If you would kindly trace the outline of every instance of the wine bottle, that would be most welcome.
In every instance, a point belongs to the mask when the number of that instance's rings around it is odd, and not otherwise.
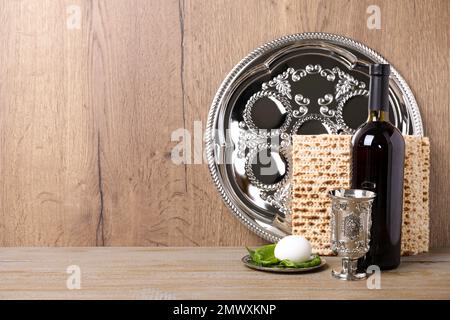
[[[366,255],[358,261],[358,267],[365,270],[369,265],[377,265],[383,270],[394,269],[400,265],[402,213],[403,205],[403,186],[405,143],[401,132],[389,122],[389,86],[390,64],[372,64],[370,69],[369,114],[367,122],[360,126],[352,138],[352,188],[370,190],[377,194],[372,206],[372,219],[370,247]]]

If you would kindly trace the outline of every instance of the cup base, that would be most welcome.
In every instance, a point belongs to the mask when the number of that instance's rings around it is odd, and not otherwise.
[[[365,273],[349,273],[341,271],[338,271],[332,270],[332,275],[333,277],[341,280],[352,281],[363,280],[367,278],[367,274]]]

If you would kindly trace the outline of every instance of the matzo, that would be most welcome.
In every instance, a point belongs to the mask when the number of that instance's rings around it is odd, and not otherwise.
[[[310,136],[293,136],[293,178],[292,201],[293,211],[292,222],[293,234],[299,234],[305,236],[311,243],[314,252],[324,255],[328,255],[332,253],[330,245],[330,230],[329,223],[331,202],[327,195],[330,190],[350,187],[350,147],[349,142],[350,136],[347,136],[347,140],[343,140],[342,136],[328,135],[314,135]]]

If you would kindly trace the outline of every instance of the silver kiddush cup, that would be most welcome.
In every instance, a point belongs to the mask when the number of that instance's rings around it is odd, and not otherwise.
[[[376,195],[374,192],[356,189],[342,189],[329,191],[329,196],[332,200],[331,219],[331,245],[333,252],[342,258],[342,270],[338,271],[332,270],[332,276],[342,280],[358,280],[366,278],[366,273],[357,273],[357,260],[365,255],[369,249],[372,203]]]

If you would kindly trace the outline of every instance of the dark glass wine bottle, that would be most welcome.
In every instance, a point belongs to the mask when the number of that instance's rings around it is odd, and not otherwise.
[[[367,122],[358,128],[352,139],[352,188],[371,190],[377,194],[372,207],[372,219],[370,248],[366,256],[358,260],[358,267],[365,270],[369,265],[378,265],[382,270],[393,269],[399,266],[400,262],[402,216],[403,198],[403,184],[405,145],[404,139],[400,131],[389,122],[389,84],[390,64],[372,64],[370,68],[369,116]]]

